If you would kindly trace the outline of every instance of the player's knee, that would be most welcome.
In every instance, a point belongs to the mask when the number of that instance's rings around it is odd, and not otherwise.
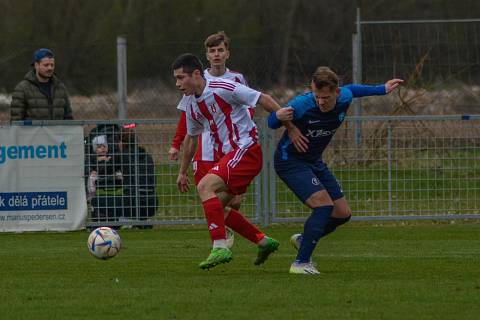
[[[323,206],[331,206],[333,205],[333,201],[325,190],[324,190],[317,192],[310,196],[305,202],[305,204],[311,208],[315,208]]]
[[[201,197],[206,194],[211,193],[211,186],[203,179],[198,183],[197,187],[197,191],[200,196]]]
[[[349,222],[351,218],[351,214],[345,217],[341,218],[340,217],[340,221],[339,225],[342,225],[348,222],[348,220]]]
[[[237,196],[236,196],[229,202],[228,206],[233,209],[238,210],[240,208],[241,204],[241,197]]]
[[[341,209],[335,208],[333,213],[332,216],[340,218],[346,218],[350,219],[352,212],[350,208],[348,207],[346,208],[339,208]]]

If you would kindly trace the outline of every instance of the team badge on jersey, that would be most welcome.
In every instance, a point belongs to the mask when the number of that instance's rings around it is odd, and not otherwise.
[[[341,122],[343,122],[345,118],[345,112],[341,112],[338,117],[338,120]]]
[[[319,185],[320,183],[319,179],[315,177],[316,178],[312,178],[312,184],[315,185]]]

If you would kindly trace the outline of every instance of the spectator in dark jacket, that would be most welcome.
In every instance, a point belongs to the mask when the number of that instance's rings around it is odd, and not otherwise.
[[[34,53],[33,64],[33,69],[29,71],[21,82],[17,84],[12,95],[11,108],[11,121],[26,120],[56,120],[73,119],[71,106],[67,90],[65,86],[54,74],[55,64],[54,54],[51,50],[44,48],[38,50]]]
[[[134,220],[144,220],[155,215],[157,206],[155,167],[154,161],[151,156],[143,147],[139,146],[134,130],[133,125],[126,125],[122,130],[122,134],[120,146],[122,158],[123,186],[124,186],[124,217]],[[144,225],[143,228],[151,228],[151,225]],[[140,228],[143,225],[139,224]]]

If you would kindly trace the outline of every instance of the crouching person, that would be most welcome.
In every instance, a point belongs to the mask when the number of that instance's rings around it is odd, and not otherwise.
[[[89,176],[87,185],[88,189],[88,197],[91,203],[93,209],[92,214],[92,222],[110,222],[117,221],[123,215],[123,177],[120,164],[122,159],[110,153],[106,135],[101,135],[92,138],[91,145],[94,152],[89,158],[88,164],[89,172]]]
[[[155,165],[152,156],[146,151],[144,147],[138,145],[137,137],[134,130],[135,124],[125,125],[122,129],[121,142],[119,146],[122,154],[122,164],[124,195],[124,208],[123,215],[126,219],[139,222],[136,226],[143,229],[149,229],[154,226],[145,222],[155,215],[157,207]]]

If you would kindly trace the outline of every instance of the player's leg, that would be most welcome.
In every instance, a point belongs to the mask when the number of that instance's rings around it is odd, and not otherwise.
[[[240,195],[246,192],[247,188],[260,171],[262,166],[262,155],[260,146],[256,145],[247,149],[243,149],[235,150],[223,157],[211,172],[216,173],[223,178],[226,183],[229,193],[233,195]],[[274,239],[267,236],[262,232],[238,211],[234,209],[229,210],[225,223],[235,231],[258,246],[258,251],[257,258],[254,263],[257,265],[263,264],[268,259],[269,255],[277,250],[279,246],[279,242]]]
[[[331,215],[325,229],[323,237],[335,231],[337,227],[349,221],[351,217],[351,210],[338,182],[334,176],[323,162],[319,161],[314,168],[314,172],[326,189],[333,201],[334,207]],[[298,250],[304,235],[300,234],[293,234],[290,240],[291,244]]]
[[[256,244],[265,237],[265,234],[262,232],[246,218],[241,214],[238,208],[233,208],[235,207],[239,207],[240,203],[241,197],[240,195],[233,195],[223,192],[217,195],[222,201],[222,202],[228,204],[225,208],[225,226],[241,235],[243,237]],[[234,207],[230,205],[234,204]]]
[[[233,229],[229,226],[229,222],[227,220],[228,214],[232,208],[238,211],[241,205],[242,198],[241,195],[235,195],[227,205],[225,208],[226,238],[227,242],[227,246],[230,250],[233,246],[235,241],[235,233]]]
[[[312,209],[312,213],[305,223],[301,243],[297,244],[298,253],[296,258],[290,269],[290,273],[315,274],[319,274],[311,262],[311,256],[316,246],[318,241],[324,234],[326,226],[333,209],[333,202],[325,188],[315,174],[315,168],[312,164],[297,160],[290,159],[286,161],[276,161],[275,165],[275,169],[278,175],[303,203]],[[300,235],[295,236],[300,237]]]
[[[213,248],[210,254],[205,261],[202,261],[199,266],[203,269],[209,269],[219,264],[228,262],[232,260],[232,253],[227,247],[224,214],[224,206],[221,200],[217,196],[216,194],[226,190],[226,186],[222,178],[214,174],[206,174],[200,181],[197,186],[197,190],[200,197],[201,198],[205,216],[210,234],[211,239],[213,243]]]
[[[333,201],[334,203],[334,208],[331,216],[325,228],[325,232],[323,236],[324,237],[333,232],[340,226],[348,222],[351,218],[351,211],[345,198],[346,197],[341,198]],[[291,245],[297,250],[299,250],[303,237],[302,233],[292,234],[290,241]]]
[[[227,206],[232,209],[239,210],[241,205],[242,200],[242,196],[240,195],[235,195],[228,204]]]
[[[326,190],[321,190],[311,195],[305,202],[308,207],[312,209],[312,212],[304,224],[304,229],[301,243],[295,262],[300,263],[306,263],[311,261],[312,254],[318,242],[325,234],[325,230],[333,210],[333,202]]]
[[[335,231],[337,227],[349,221],[351,217],[351,210],[345,197],[342,192],[341,187],[336,178],[328,168],[323,162],[319,162],[316,166],[318,169],[317,175],[331,197],[334,204],[334,208],[331,216],[326,227],[324,236],[325,236]]]
[[[233,241],[228,236],[229,229],[234,231],[246,239],[257,245],[259,249],[255,264],[259,265],[265,262],[270,254],[277,250],[279,245],[279,242],[267,236],[256,226],[247,219],[239,210],[227,207],[225,211],[225,222],[227,233],[227,245]],[[232,200],[236,199],[234,196]],[[230,205],[231,201],[227,203]],[[222,196],[218,195],[221,199]]]
[[[211,161],[195,160],[193,163],[193,172],[195,185],[198,185],[202,178],[213,168],[216,163],[215,161]],[[228,249],[232,248],[234,241],[234,232],[230,228],[226,227],[226,240]],[[225,203],[233,202],[232,196],[224,192],[220,193],[217,193],[217,195],[225,206]]]
[[[311,258],[319,240],[324,236],[327,225],[333,209],[333,203],[326,190],[322,190],[315,193],[306,200],[304,203],[312,209],[312,213],[306,221],[304,225],[303,233],[292,236],[291,240],[295,241],[294,245],[298,250],[296,258],[290,269],[290,273],[297,274],[319,274],[319,272],[314,265]]]
[[[334,207],[333,212],[326,227],[325,236],[335,231],[337,227],[338,227],[348,222],[351,218],[352,213],[347,201],[346,201],[345,197],[339,198],[341,199],[334,200]]]

